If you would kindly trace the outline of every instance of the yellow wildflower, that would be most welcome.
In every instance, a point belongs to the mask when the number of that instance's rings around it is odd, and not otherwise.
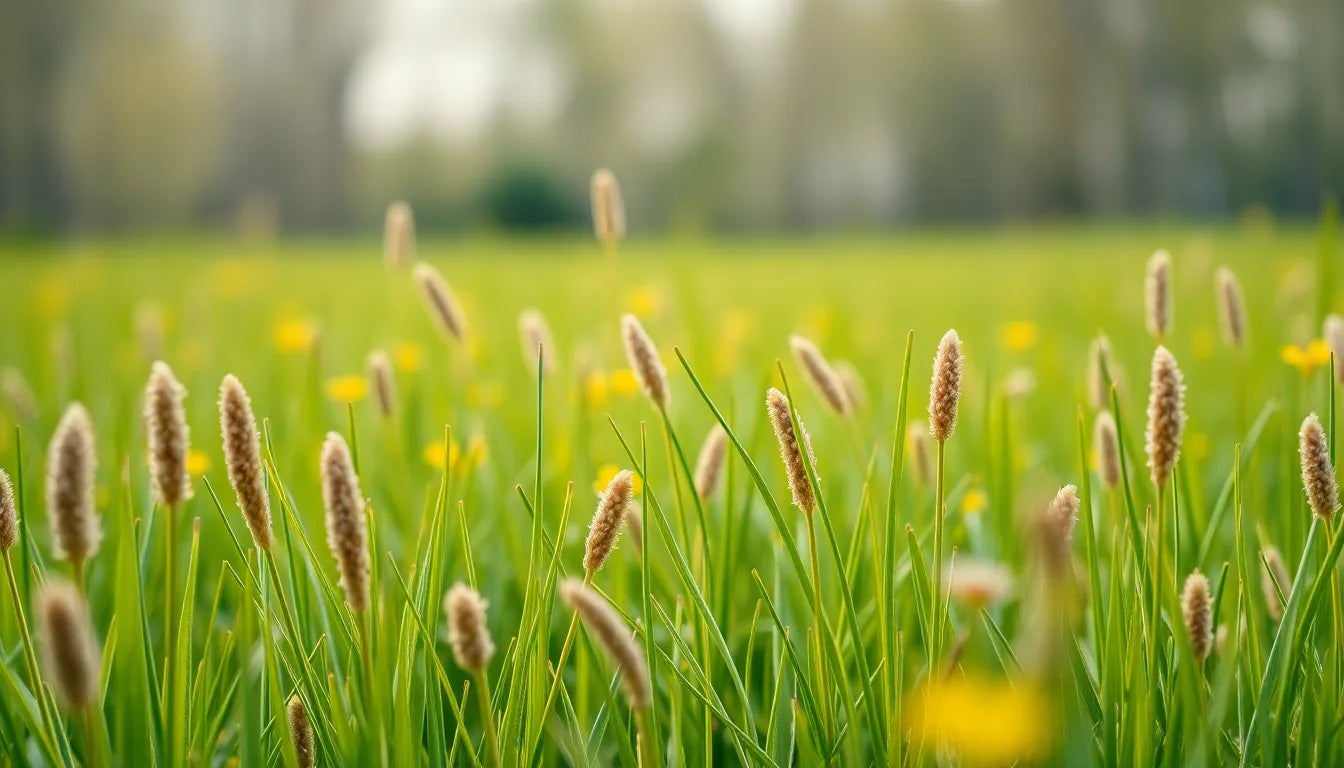
[[[591,407],[599,407],[606,401],[608,393],[608,385],[607,378],[599,371],[594,371],[588,375],[584,385],[583,395],[585,403]]]
[[[208,471],[211,465],[210,457],[204,452],[195,449],[191,449],[187,451],[186,460],[186,470],[189,475],[194,476],[202,475]]]
[[[426,464],[440,471],[444,470],[446,466],[456,467],[461,454],[460,448],[456,441],[452,442],[446,450],[442,439],[426,444],[422,452],[422,457]]]
[[[1281,352],[1281,359],[1287,364],[1296,368],[1303,377],[1309,376],[1317,368],[1329,363],[1331,350],[1322,339],[1314,339],[1304,348],[1290,344],[1284,346]]]
[[[364,376],[353,374],[347,374],[330,379],[327,383],[327,393],[330,398],[340,403],[353,403],[362,400],[367,394],[368,388],[367,381]]]
[[[308,320],[294,319],[289,319],[278,322],[275,329],[275,343],[277,350],[283,353],[297,353],[309,351],[317,340],[317,329],[314,323]]]
[[[633,289],[627,298],[627,307],[630,312],[640,317],[647,317],[656,313],[660,307],[660,299],[658,294],[653,288],[646,286],[641,286]]]
[[[421,348],[414,344],[404,342],[397,345],[394,350],[393,355],[396,368],[403,373],[415,373],[421,369],[423,362],[423,352]]]
[[[629,396],[639,392],[639,383],[633,370],[626,368],[622,368],[611,373],[609,385],[611,392],[618,396]]]
[[[915,739],[947,746],[966,765],[989,766],[1010,765],[1022,762],[1035,762],[1048,754],[1053,742],[1054,718],[1051,705],[1045,694],[1024,681],[1017,684],[975,676],[951,678],[920,687],[907,695],[908,724]]]
[[[609,463],[601,466],[598,471],[593,486],[595,492],[599,494],[603,493],[610,482],[621,470],[619,466]],[[634,475],[632,485],[636,494],[642,492],[642,480],[638,474]]]
[[[1014,352],[1024,352],[1032,349],[1037,345],[1039,338],[1039,327],[1032,321],[1014,321],[1006,324],[1002,330],[1002,343],[1007,350]]]
[[[988,497],[984,492],[975,488],[967,490],[963,497],[961,505],[962,512],[968,514],[977,513],[982,511],[988,507]]]

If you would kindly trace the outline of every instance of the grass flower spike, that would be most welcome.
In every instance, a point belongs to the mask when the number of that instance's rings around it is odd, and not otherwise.
[[[1245,304],[1240,284],[1235,275],[1228,268],[1220,267],[1215,274],[1216,294],[1224,341],[1230,347],[1239,349],[1245,346],[1247,333]]]
[[[422,293],[426,306],[442,331],[455,340],[462,341],[466,333],[466,323],[464,315],[455,297],[447,283],[436,269],[427,263],[421,262],[414,267],[413,276]]]
[[[631,637],[631,633],[620,617],[604,599],[578,581],[571,579],[560,584],[560,592],[565,601],[578,615],[619,670],[629,706],[636,710],[647,708],[652,700],[652,690],[647,666],[643,652]]]
[[[323,446],[320,463],[328,542],[340,573],[340,583],[353,610],[361,614],[369,607],[369,573],[370,567],[367,540],[367,526],[363,498],[348,446],[339,434],[333,432],[328,434]]]
[[[370,386],[380,413],[385,418],[391,418],[397,410],[397,395],[391,360],[386,352],[380,349],[370,353],[367,359],[368,374]]]
[[[92,422],[86,409],[80,404],[74,403],[67,408],[53,436],[48,455],[46,497],[49,521],[52,527],[54,548],[57,555],[70,561],[77,572],[86,560],[97,552],[102,538],[101,523],[95,510],[94,485],[96,470],[96,454]]]
[[[800,335],[790,336],[790,347],[795,358],[822,399],[832,411],[842,416],[850,413],[851,405],[846,393],[843,381],[823,355],[814,342]]]
[[[949,330],[941,339],[934,361],[929,404],[929,424],[931,436],[937,441],[942,442],[949,439],[955,429],[961,390],[963,361],[960,338],[955,330]]]
[[[1282,556],[1277,548],[1270,546],[1261,551],[1265,567],[1261,571],[1261,584],[1268,610],[1273,620],[1278,621],[1282,618],[1285,600],[1291,595],[1292,583]]]
[[[444,599],[444,607],[449,629],[449,640],[456,663],[464,670],[476,672],[486,669],[493,657],[495,650],[486,621],[487,602],[473,589],[459,581],[449,590]]]
[[[613,249],[624,238],[626,230],[625,212],[621,192],[615,176],[610,170],[603,168],[594,172],[590,183],[591,205],[595,233],[599,241],[608,249]]]
[[[721,426],[716,424],[711,428],[704,441],[698,455],[694,476],[694,486],[701,499],[710,499],[720,486],[727,456],[728,436]]]
[[[413,212],[409,204],[403,201],[395,201],[388,206],[385,216],[384,237],[384,257],[386,265],[393,268],[402,268],[415,257],[415,228]]]
[[[186,393],[166,363],[154,362],[145,395],[143,415],[148,437],[152,483],[157,499],[167,508],[176,509],[191,496],[191,483],[185,466],[189,447],[189,435],[183,403]]]
[[[540,311],[535,309],[526,309],[519,316],[519,327],[524,361],[528,368],[535,375],[538,362],[538,354],[541,354],[542,374],[549,378],[556,369],[556,355],[548,324]]]
[[[1115,422],[1109,411],[1102,411],[1097,414],[1094,425],[1094,453],[1101,478],[1108,488],[1116,488],[1121,480],[1121,469],[1117,430]]]
[[[634,496],[633,483],[634,473],[630,470],[622,470],[611,479],[600,498],[591,522],[585,546],[584,567],[586,573],[592,574],[599,570],[608,558],[617,540]]]
[[[630,313],[621,317],[622,335],[628,361],[645,395],[660,410],[665,411],[669,402],[669,395],[666,371],[654,345],[637,318]]]
[[[292,695],[286,704],[286,715],[291,735],[297,756],[299,768],[313,768],[317,765],[314,734],[304,706],[298,695]]]
[[[815,460],[810,439],[800,420],[799,425],[802,430],[801,448],[799,436],[795,434],[790,416],[789,402],[786,396],[776,388],[769,388],[766,400],[767,412],[775,434],[791,492],[793,503],[808,516],[812,515],[816,508],[816,499],[807,477],[803,452],[806,451],[806,460],[815,468]]]
[[[1339,505],[1337,484],[1325,432],[1316,414],[1312,413],[1303,420],[1299,434],[1299,450],[1302,480],[1312,512],[1321,520],[1329,522]]]
[[[0,469],[0,555],[12,548],[18,539],[19,532],[18,521],[13,488],[9,476],[4,470]]]
[[[220,389],[219,407],[222,442],[227,473],[239,507],[246,521],[255,543],[261,550],[269,550],[272,540],[271,516],[257,428],[248,394],[239,380],[230,373],[224,377]]]
[[[1208,658],[1213,644],[1213,633],[1210,588],[1206,577],[1196,569],[1186,580],[1181,597],[1182,611],[1195,661],[1202,662]]]
[[[1109,339],[1104,335],[1098,335],[1091,343],[1088,362],[1088,391],[1089,403],[1094,410],[1106,410],[1111,402],[1110,392],[1112,384],[1117,378],[1118,372],[1113,360]]]
[[[47,680],[59,700],[68,707],[82,709],[92,706],[97,698],[99,686],[100,662],[86,601],[73,585],[59,580],[50,580],[42,590],[39,603],[39,614],[45,651],[44,666]]]
[[[1182,374],[1175,359],[1165,347],[1159,346],[1155,351],[1152,361],[1149,403],[1147,413],[1146,452],[1153,482],[1160,489],[1164,487],[1171,474],[1179,455],[1186,417],[1185,410],[1185,388]]]
[[[1146,326],[1149,333],[1160,341],[1165,338],[1170,329],[1172,319],[1171,258],[1166,250],[1157,250],[1150,258],[1147,265],[1145,292]]]

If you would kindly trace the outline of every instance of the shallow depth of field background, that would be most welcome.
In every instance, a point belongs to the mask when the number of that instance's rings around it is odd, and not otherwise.
[[[845,546],[861,552],[874,528],[857,529],[869,460],[877,467],[868,504],[882,511],[907,330],[914,330],[909,417],[924,418],[930,358],[943,331],[957,328],[968,356],[959,427],[948,447],[949,543],[1028,578],[1022,521],[1082,475],[1077,432],[1090,341],[1100,332],[1111,338],[1137,503],[1153,500],[1139,444],[1154,342],[1143,326],[1143,263],[1159,247],[1172,252],[1175,313],[1169,345],[1187,378],[1189,420],[1180,467],[1182,574],[1197,564],[1213,576],[1233,556],[1230,516],[1208,525],[1237,444],[1262,414],[1265,430],[1242,477],[1250,552],[1273,543],[1295,569],[1310,523],[1296,468],[1297,427],[1306,412],[1328,409],[1327,361],[1313,345],[1326,313],[1343,311],[1337,199],[1344,190],[1344,5],[1334,0],[1192,2],[1020,0],[497,0],[18,1],[0,9],[0,372],[17,372],[35,395],[35,412],[0,398],[0,465],[15,475],[21,449],[29,536],[49,555],[42,487],[47,440],[70,400],[87,403],[99,434],[98,502],[109,536],[88,577],[100,638],[113,618],[132,540],[144,548],[148,637],[124,634],[107,695],[125,690],[135,706],[107,719],[110,745],[133,765],[151,751],[131,638],[159,652],[158,539],[133,527],[151,509],[140,408],[150,362],[165,359],[187,389],[195,497],[181,514],[201,521],[196,650],[211,648],[248,613],[223,564],[236,553],[204,482],[218,493],[235,534],[246,538],[221,462],[216,398],[222,376],[237,374],[269,428],[278,471],[324,567],[318,452],[328,430],[357,435],[361,476],[379,523],[377,561],[416,566],[421,524],[449,467],[502,657],[522,611],[530,526],[515,486],[531,491],[537,456],[536,384],[519,344],[518,313],[537,307],[551,325],[558,367],[545,384],[542,447],[547,528],[577,565],[595,492],[626,459],[607,417],[631,440],[647,422],[652,485],[670,511],[672,491],[658,417],[635,386],[618,335],[625,312],[642,320],[671,372],[671,420],[689,453],[714,422],[672,350],[681,349],[784,505],[788,493],[761,403],[781,360],[817,448],[819,475]],[[718,622],[745,666],[759,569],[800,639],[813,620],[782,564],[781,541],[739,465],[732,478],[739,522]],[[419,235],[414,256],[439,268],[463,304],[470,329],[465,343],[446,342],[425,310],[409,273],[383,264],[383,212],[394,199],[411,203]],[[859,370],[869,399],[848,426],[825,409],[788,353],[795,332]],[[1075,698],[1006,730],[1048,736],[1026,761],[1106,762]],[[611,167],[622,185],[631,234],[616,252],[604,252],[591,233],[587,182],[596,167]],[[1244,286],[1250,343],[1231,351],[1220,336],[1213,274],[1228,266]],[[788,727],[764,719],[781,674],[776,627],[761,619],[751,689],[760,730]],[[226,711],[212,760],[226,762],[249,737],[238,701],[196,691],[193,712]],[[391,421],[379,417],[363,377],[372,349],[392,354],[401,408]],[[1130,566],[1119,537],[1118,500],[1096,493],[1108,587]],[[640,566],[633,550],[619,549],[600,578],[613,599],[637,606]],[[999,650],[976,628],[962,658],[966,671],[1003,683]],[[933,492],[906,478],[898,518],[928,537]],[[669,675],[655,682],[661,696],[680,696],[692,765],[702,745],[698,706]],[[1222,694],[1225,761],[1258,670]],[[586,727],[607,669],[591,655],[578,709]],[[1025,588],[994,614],[1012,641],[1025,632]],[[398,588],[384,572],[385,633],[406,632]],[[18,638],[7,595],[0,603],[0,647],[19,670]],[[1102,701],[1142,725],[1154,716],[1125,691]],[[443,562],[448,581],[463,577],[464,556],[455,527]],[[665,561],[654,572],[669,607],[679,582]],[[592,744],[597,762],[620,761],[610,731]],[[229,680],[248,682],[240,652],[217,662]],[[571,482],[575,499],[567,530],[557,533],[559,502]],[[558,647],[569,614],[559,607],[547,640]],[[710,752],[731,763],[728,737],[716,730]],[[904,602],[901,628],[915,638],[914,609]],[[547,765],[570,759],[548,740]],[[1341,680],[1337,648],[1323,677]],[[218,590],[219,626],[205,625]]]

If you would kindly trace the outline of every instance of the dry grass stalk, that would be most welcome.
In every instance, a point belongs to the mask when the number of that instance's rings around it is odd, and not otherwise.
[[[189,434],[183,403],[186,392],[166,363],[159,361],[153,364],[144,399],[143,415],[148,437],[151,477],[156,498],[168,509],[176,509],[192,495],[191,481],[186,469],[186,458],[189,447]]]
[[[803,450],[806,449],[807,461],[815,469],[815,458],[809,436],[800,419],[799,423],[802,433],[801,447],[790,417],[789,401],[785,395],[776,388],[769,388],[766,400],[767,412],[776,436],[794,504],[807,515],[812,515],[815,511],[817,504],[804,464]]]
[[[362,614],[369,606],[369,573],[370,567],[367,540],[367,526],[363,498],[348,446],[339,434],[333,432],[328,434],[323,446],[320,463],[329,547],[336,560],[340,576],[340,581],[352,610]]]
[[[80,403],[73,403],[66,410],[54,434],[48,454],[46,494],[48,516],[53,532],[53,545],[56,555],[70,561],[77,572],[84,562],[98,551],[102,536],[101,523],[95,510],[94,485],[96,474],[96,455],[93,426],[87,410]]]
[[[240,510],[243,514],[256,545],[263,550],[269,550],[272,540],[271,516],[257,428],[248,394],[238,379],[230,373],[221,382],[219,405],[221,432],[226,470]]]

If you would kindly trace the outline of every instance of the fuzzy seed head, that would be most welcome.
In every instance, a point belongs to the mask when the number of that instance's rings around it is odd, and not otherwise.
[[[821,398],[832,411],[840,415],[846,415],[850,413],[852,406],[846,394],[842,380],[814,343],[809,339],[800,335],[794,335],[790,337],[790,346],[795,359],[806,375]]]
[[[466,333],[466,323],[464,315],[448,284],[434,267],[421,261],[414,266],[413,276],[420,289],[427,307],[442,332],[456,341],[462,341]]]
[[[1279,550],[1271,545],[1261,551],[1266,568],[1261,571],[1261,584],[1269,613],[1274,621],[1279,621],[1282,617],[1284,606],[1283,600],[1291,596],[1292,584],[1285,563]],[[1283,595],[1283,599],[1280,598],[1280,591]]]
[[[1302,479],[1310,507],[1315,515],[1323,521],[1329,521],[1338,507],[1338,491],[1333,466],[1330,458],[1327,437],[1316,414],[1312,412],[1303,420],[1299,435],[1300,441],[1299,448]]]
[[[462,669],[473,672],[485,670],[493,657],[495,650],[486,621],[486,611],[488,604],[477,591],[458,581],[444,597],[444,607],[449,629],[449,640],[456,662]]]
[[[1223,266],[1217,270],[1215,277],[1217,299],[1224,341],[1230,348],[1242,348],[1246,344],[1247,327],[1244,301],[1241,286],[1234,273]]]
[[[711,428],[704,441],[698,455],[694,477],[694,486],[701,499],[706,500],[713,496],[721,483],[727,455],[728,435],[722,427],[716,424]]]
[[[776,436],[794,504],[807,515],[813,515],[817,504],[804,464],[803,450],[806,450],[806,461],[815,469],[816,462],[809,436],[800,419],[799,424],[802,431],[802,449],[791,420],[789,401],[785,395],[776,388],[770,388],[767,393],[766,404],[769,418]]]
[[[1158,250],[1150,258],[1147,264],[1145,287],[1146,326],[1150,334],[1160,340],[1165,337],[1171,326],[1172,310],[1172,299],[1170,282],[1171,258],[1166,250]]]
[[[47,679],[59,700],[68,707],[82,709],[93,705],[98,693],[100,665],[87,603],[74,586],[67,582],[53,579],[48,581],[40,594],[39,614],[44,644],[44,667]]]
[[[669,394],[666,370],[651,339],[635,316],[627,313],[621,319],[622,335],[628,361],[636,376],[644,393],[659,410],[666,410],[669,402]]]
[[[19,421],[32,422],[37,418],[37,407],[34,395],[22,374],[15,368],[6,368],[0,374],[0,392]]]
[[[837,360],[833,365],[834,369],[842,384],[846,399],[852,410],[866,410],[869,403],[867,388],[856,366],[846,360]]]
[[[166,363],[159,361],[153,364],[144,399],[143,416],[147,432],[152,483],[156,497],[168,510],[176,509],[192,495],[191,481],[186,469],[186,457],[189,447],[189,430],[186,422],[183,401],[187,393]]]
[[[1175,359],[1165,347],[1158,346],[1152,360],[1149,403],[1147,413],[1146,452],[1153,482],[1160,489],[1164,487],[1178,459],[1186,417],[1185,408],[1185,387],[1182,374]]]
[[[222,443],[227,473],[239,507],[242,512],[256,544],[261,550],[269,550],[272,540],[271,516],[257,428],[249,397],[241,382],[230,373],[224,377],[220,389],[219,407]]]
[[[537,373],[538,353],[541,357],[542,373],[548,379],[556,369],[556,356],[549,327],[543,314],[538,309],[527,309],[520,314],[519,323],[523,359],[529,370],[535,375]]]
[[[7,551],[17,542],[19,529],[13,488],[9,476],[4,470],[0,468],[0,553]]]
[[[910,465],[917,483],[922,487],[928,487],[933,481],[933,463],[931,455],[930,436],[930,429],[926,422],[917,420],[909,423],[906,432],[907,450],[910,457]]]
[[[1110,488],[1114,489],[1119,485],[1121,478],[1121,471],[1117,429],[1110,411],[1099,411],[1094,424],[1094,452],[1102,480]]]
[[[96,454],[92,422],[86,409],[80,403],[72,403],[66,410],[54,433],[48,455],[46,498],[49,520],[52,526],[54,550],[57,556],[68,560],[77,567],[98,551],[102,536],[101,522],[95,510],[94,487],[96,472]]]
[[[387,266],[393,268],[402,268],[414,258],[416,241],[416,236],[413,212],[409,204],[404,201],[395,201],[388,206],[385,216],[384,239],[384,259]]]
[[[1181,599],[1182,610],[1193,653],[1196,660],[1202,663],[1209,655],[1213,641],[1213,634],[1210,590],[1207,578],[1197,570],[1190,574],[1185,583]]]
[[[1011,572],[1000,563],[970,559],[959,559],[954,566],[950,565],[946,568],[945,578],[951,598],[969,610],[976,611],[998,602],[1010,595],[1013,589],[1013,578]]]
[[[314,734],[305,709],[300,697],[296,694],[291,696],[287,703],[286,712],[289,726],[300,768],[312,768],[317,765],[315,747]]]
[[[621,192],[615,176],[610,170],[603,168],[594,172],[590,186],[591,204],[595,233],[600,242],[608,248],[613,248],[624,238],[626,230],[625,212]]]
[[[367,365],[370,388],[374,395],[374,399],[381,415],[385,418],[393,417],[397,409],[397,394],[392,365],[388,355],[384,350],[379,349],[371,352],[367,359]]]
[[[642,649],[633,639],[630,631],[619,616],[605,600],[577,580],[569,579],[561,583],[560,592],[566,603],[578,614],[590,633],[595,635],[600,645],[619,670],[629,706],[633,709],[642,709],[648,707],[652,700],[652,690],[647,666]]]
[[[1081,503],[1078,495],[1076,486],[1070,484],[1064,486],[1059,490],[1047,509],[1047,518],[1057,529],[1057,534],[1066,545],[1071,540],[1078,518]]]
[[[1333,354],[1334,362],[1334,372],[1336,383],[1344,385],[1344,318],[1336,314],[1329,314],[1323,324],[1322,337]]]
[[[585,547],[584,566],[586,573],[593,574],[602,567],[614,547],[633,500],[633,471],[623,469],[613,477],[599,499],[590,527]]]
[[[941,339],[934,361],[929,404],[929,416],[930,434],[937,441],[941,442],[949,439],[955,429],[961,388],[963,359],[960,339],[954,328],[948,331]]]
[[[362,614],[369,606],[369,558],[367,542],[367,526],[363,498],[348,446],[339,434],[333,432],[328,434],[323,446],[320,463],[328,542],[340,574],[340,581],[352,610]]]
[[[1111,387],[1118,377],[1118,371],[1112,357],[1109,339],[1104,335],[1098,335],[1091,343],[1088,364],[1088,391],[1089,403],[1093,409],[1102,410],[1108,408],[1111,401]]]

